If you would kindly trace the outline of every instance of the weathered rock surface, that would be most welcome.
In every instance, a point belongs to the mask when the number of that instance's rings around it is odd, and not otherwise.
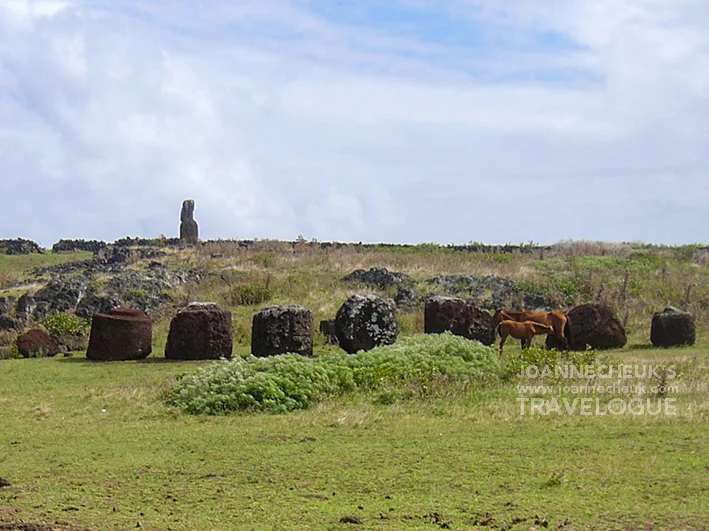
[[[233,337],[232,313],[213,303],[192,303],[179,311],[171,321],[165,353],[165,357],[169,359],[190,360],[217,359],[224,358],[228,359],[232,358]]]
[[[4,314],[0,314],[0,331],[11,330],[18,330],[23,328],[23,323],[18,319],[8,315]]]
[[[55,253],[85,251],[96,253],[107,246],[106,242],[95,240],[71,239],[61,239],[52,246],[52,252]]]
[[[0,297],[0,315],[8,315],[12,309],[14,305],[15,301],[13,297],[8,298],[4,297]]]
[[[105,314],[95,314],[92,319],[92,324],[86,357],[91,360],[102,361],[113,361],[138,360],[146,358],[152,351],[152,321],[140,310],[121,308],[116,308]]]
[[[89,291],[79,302],[74,313],[79,317],[88,318],[97,313],[108,313],[113,309],[120,306],[121,304],[119,300],[110,296],[99,296],[93,291]]]
[[[195,201],[191,199],[187,199],[183,201],[181,210],[180,219],[181,222],[179,230],[181,246],[196,246],[199,242],[198,229],[198,225],[194,218]]]
[[[348,282],[358,282],[379,289],[386,289],[393,286],[404,287],[413,287],[413,280],[406,274],[395,272],[390,272],[388,269],[380,267],[373,267],[368,270],[359,269],[346,276],[342,280]]]
[[[32,329],[17,337],[16,342],[18,350],[22,356],[26,358],[35,357],[42,357],[46,356],[51,357],[56,356],[59,351],[59,345],[57,340],[53,338],[45,331],[41,329]]]
[[[621,348],[626,344],[627,340],[624,328],[613,312],[608,306],[600,304],[585,304],[572,308],[567,314],[567,325],[565,331],[569,350],[577,351],[584,350],[589,346],[595,349]],[[549,334],[546,341],[547,349],[563,349],[564,345],[553,335]]]
[[[65,280],[59,279],[52,279],[46,286],[35,293],[34,298],[37,303],[47,302],[49,312],[58,312],[71,310],[75,310],[79,302],[86,292],[87,288],[87,281],[84,279],[70,278]]]
[[[251,354],[257,357],[263,357],[289,353],[295,353],[307,356],[313,356],[313,313],[300,305],[286,305],[266,308],[254,315],[252,323],[252,331]]]
[[[393,300],[371,295],[353,295],[345,301],[336,314],[335,327],[339,345],[349,353],[355,353],[361,350],[370,350],[375,347],[394,343],[398,335],[398,329],[396,321],[396,306]]]
[[[397,308],[407,309],[411,309],[418,306],[423,303],[423,299],[419,293],[413,288],[401,287],[398,290],[394,300]]]
[[[459,298],[443,296],[433,296],[426,300],[424,310],[424,327],[425,333],[441,333],[447,331],[459,336],[478,341],[486,345],[491,345],[495,342],[493,317],[488,311],[477,308],[473,303]]]
[[[16,303],[15,309],[15,313],[18,318],[25,319],[31,316],[37,306],[36,302],[33,297],[28,294],[24,294],[19,297]]]
[[[22,255],[34,253],[44,253],[43,249],[35,242],[21,238],[17,238],[15,239],[4,239],[0,240],[0,252],[9,255]]]
[[[691,345],[695,344],[696,334],[695,321],[693,315],[673,307],[669,307],[660,312],[653,313],[651,328],[651,341],[654,346],[659,347],[666,347],[686,345]]]

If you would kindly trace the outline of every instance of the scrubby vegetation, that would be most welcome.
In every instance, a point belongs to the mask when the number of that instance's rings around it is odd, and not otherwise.
[[[275,413],[307,408],[319,401],[357,391],[369,391],[386,389],[389,393],[405,389],[423,394],[442,381],[449,383],[469,382],[482,376],[496,376],[499,368],[495,349],[446,333],[441,335],[424,335],[405,338],[393,345],[383,346],[354,356],[341,353],[312,358],[289,354],[267,358],[253,358],[225,361],[200,369],[196,374],[183,377],[170,395],[170,403],[190,413],[216,414],[237,411],[261,410]]]

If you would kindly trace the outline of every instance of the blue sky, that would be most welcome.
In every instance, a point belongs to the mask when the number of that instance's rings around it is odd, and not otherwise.
[[[709,9],[700,0],[420,0],[327,2],[323,0],[169,0],[0,0],[0,197],[4,198],[0,238],[22,236],[49,245],[61,237],[115,239],[125,236],[176,235],[181,200],[191,197],[203,238],[316,238],[322,240],[462,243],[467,241],[552,243],[566,239],[671,243],[707,242],[709,142]]]

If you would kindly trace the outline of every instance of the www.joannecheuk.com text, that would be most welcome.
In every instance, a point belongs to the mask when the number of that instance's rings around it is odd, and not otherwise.
[[[534,379],[539,378],[573,378],[592,379],[596,378],[605,379],[612,378],[616,379],[647,378],[664,378],[672,379],[677,376],[675,365],[643,365],[620,364],[618,365],[558,365],[551,367],[547,365],[543,366],[531,365],[523,366],[518,376],[522,378]]]
[[[609,401],[605,401],[598,398],[579,397],[573,398],[561,398],[553,397],[549,399],[539,398],[520,397],[516,399],[520,406],[520,416],[539,416],[562,415],[601,416],[611,415],[615,416],[624,415],[677,416],[676,398],[643,399],[637,398],[626,399],[616,398]]]

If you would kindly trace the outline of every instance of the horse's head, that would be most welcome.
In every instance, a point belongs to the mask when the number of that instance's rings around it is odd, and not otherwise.
[[[493,316],[493,320],[494,324],[498,324],[504,320],[515,320],[504,310],[500,309],[495,312]]]

